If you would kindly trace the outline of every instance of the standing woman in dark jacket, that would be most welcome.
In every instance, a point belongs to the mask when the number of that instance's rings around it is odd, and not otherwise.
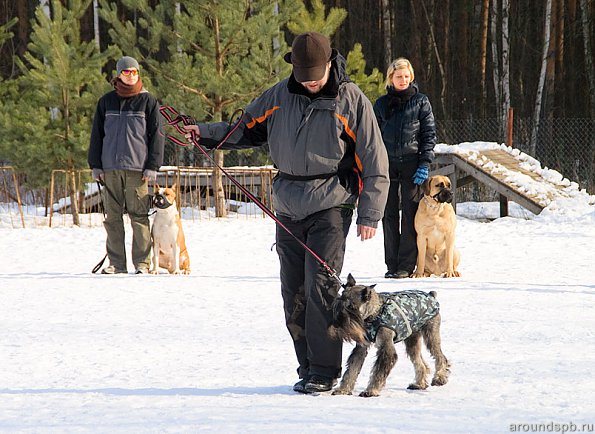
[[[429,166],[435,156],[433,151],[436,141],[435,123],[431,105],[427,96],[419,92],[414,80],[414,70],[409,60],[400,57],[392,62],[387,71],[387,94],[379,98],[374,105],[374,111],[380,127],[389,158],[390,185],[388,198],[382,222],[384,236],[385,262],[387,266],[386,278],[407,278],[413,273],[417,257],[416,232],[414,228],[414,218],[419,203],[415,200],[418,188],[428,177]],[[403,218],[398,218],[401,209]]]

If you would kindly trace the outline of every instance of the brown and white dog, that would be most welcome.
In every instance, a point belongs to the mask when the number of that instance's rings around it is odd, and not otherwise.
[[[428,179],[424,185],[424,195],[420,203],[414,220],[414,224],[417,235],[417,243],[418,253],[416,271],[413,277],[424,277],[432,275],[448,277],[459,277],[460,274],[457,269],[460,259],[460,253],[455,247],[456,214],[451,204],[453,195],[450,179],[446,176],[437,175]]]
[[[154,197],[153,201],[156,211],[151,231],[153,242],[153,249],[151,274],[159,274],[159,267],[167,269],[170,274],[190,274],[190,262],[180,217],[176,204],[176,183],[170,188],[160,188],[157,184],[154,188]]]

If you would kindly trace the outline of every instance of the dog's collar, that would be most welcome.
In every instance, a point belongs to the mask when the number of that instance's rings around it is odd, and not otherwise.
[[[431,196],[424,195],[423,199],[428,207],[432,209],[438,209],[441,207],[442,203],[439,203],[436,199],[429,197]]]

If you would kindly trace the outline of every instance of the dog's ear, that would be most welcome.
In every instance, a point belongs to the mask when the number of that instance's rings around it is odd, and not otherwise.
[[[176,191],[177,185],[177,183],[174,183],[171,188],[172,190]]]
[[[155,192],[159,192],[160,187],[159,186],[156,182],[153,187],[154,191]]]
[[[424,192],[425,195],[430,196],[431,194],[430,184],[431,178],[427,178],[422,185]]]
[[[355,286],[356,284],[356,282],[354,278],[350,272],[347,278],[347,282],[345,286],[346,287]]]

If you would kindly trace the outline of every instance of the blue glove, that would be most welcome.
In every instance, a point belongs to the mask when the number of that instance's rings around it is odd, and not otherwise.
[[[419,185],[423,184],[423,182],[427,179],[429,174],[429,170],[427,166],[419,166],[416,171],[412,179],[413,179],[414,184]]]

